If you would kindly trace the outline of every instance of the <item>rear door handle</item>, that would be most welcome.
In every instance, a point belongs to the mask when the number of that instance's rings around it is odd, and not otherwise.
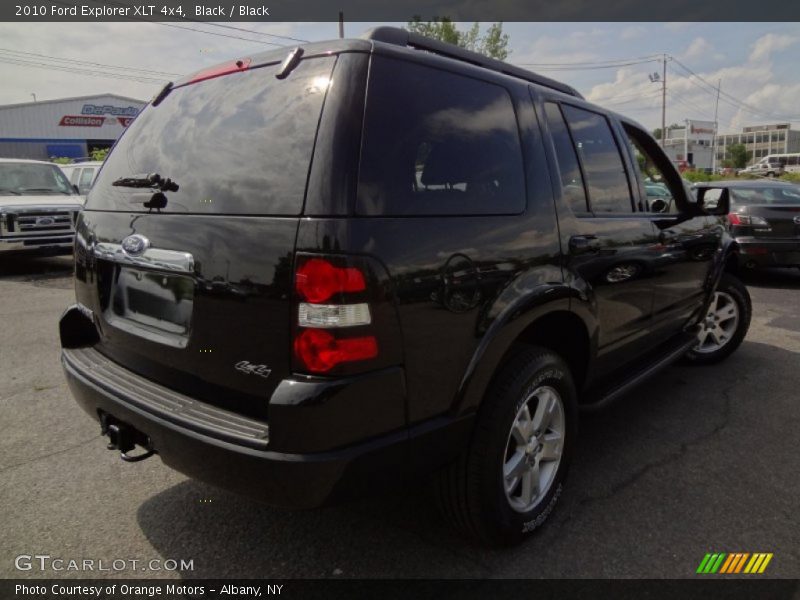
[[[580,235],[576,236],[572,236],[569,241],[569,247],[571,252],[575,253],[592,252],[596,252],[600,249],[601,243],[597,237],[593,235]]]

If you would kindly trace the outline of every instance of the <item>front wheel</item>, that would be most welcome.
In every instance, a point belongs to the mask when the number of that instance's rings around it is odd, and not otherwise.
[[[687,353],[686,358],[691,362],[697,364],[711,364],[722,360],[735,351],[742,342],[749,328],[751,317],[751,301],[747,289],[739,279],[726,272],[722,277],[700,326],[696,345]]]
[[[440,475],[438,482],[438,496],[440,507],[453,524],[472,536],[492,545],[506,545],[520,542],[547,518],[559,498],[577,433],[577,396],[569,369],[559,356],[544,348],[527,348],[515,354],[496,378],[480,409],[470,446],[463,456]]]

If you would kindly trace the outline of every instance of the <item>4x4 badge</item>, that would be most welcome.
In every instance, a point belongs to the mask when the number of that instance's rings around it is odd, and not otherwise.
[[[235,364],[236,369],[246,374],[254,374],[267,379],[271,373],[271,369],[267,365],[261,364],[259,365],[253,364],[247,361],[241,361]]]

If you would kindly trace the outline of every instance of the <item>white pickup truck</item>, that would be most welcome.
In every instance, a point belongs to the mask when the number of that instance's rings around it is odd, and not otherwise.
[[[0,158],[0,255],[15,252],[69,253],[72,249],[78,212],[82,209],[83,201],[77,190],[69,181],[57,165],[42,161]]]

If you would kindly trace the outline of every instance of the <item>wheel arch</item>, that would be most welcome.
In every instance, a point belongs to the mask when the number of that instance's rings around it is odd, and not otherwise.
[[[513,353],[522,346],[537,345],[550,349],[560,355],[568,364],[576,380],[576,387],[579,391],[590,376],[597,343],[597,324],[594,313],[588,301],[580,298],[580,292],[566,284],[549,284],[540,286],[534,291],[504,309],[502,314],[493,321],[472,358],[462,380],[454,405],[454,414],[466,414],[477,410],[489,386]]]

